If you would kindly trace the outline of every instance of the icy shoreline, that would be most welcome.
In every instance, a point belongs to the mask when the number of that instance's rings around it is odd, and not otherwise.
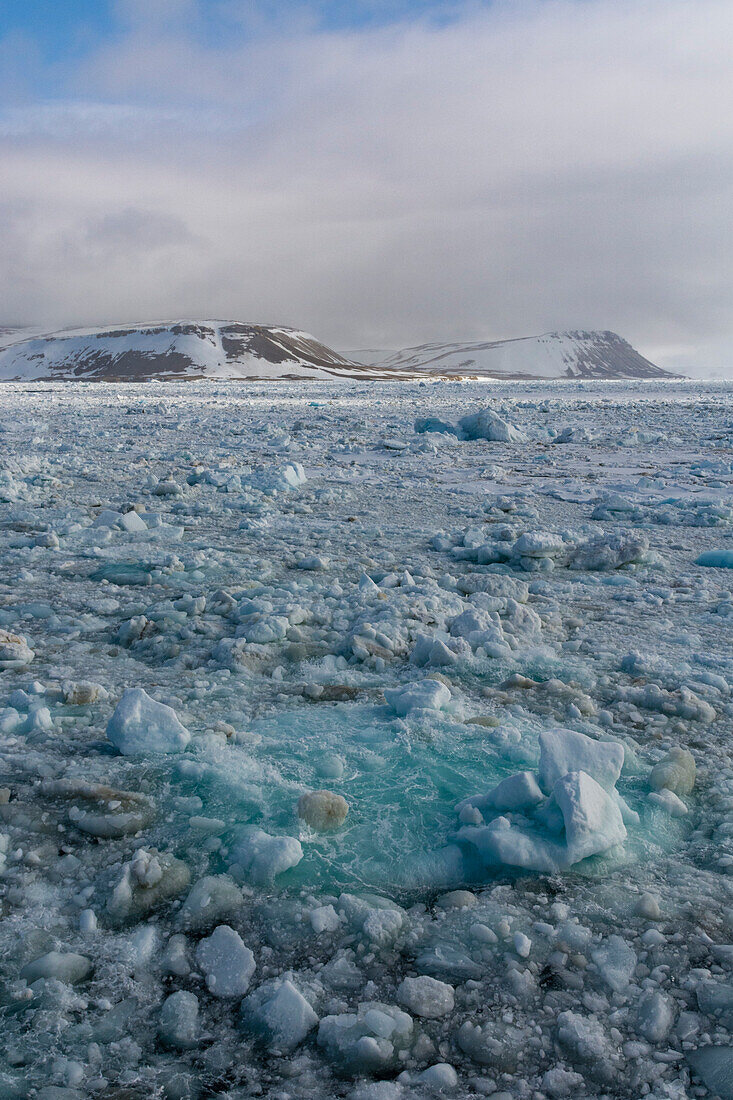
[[[571,1096],[733,1097],[733,733],[730,568],[733,534],[731,383],[336,383],[223,385],[6,384],[0,390],[0,952],[3,1025],[0,1096],[72,1100],[76,1097],[339,1096],[376,1100],[493,1095],[498,1100]]]

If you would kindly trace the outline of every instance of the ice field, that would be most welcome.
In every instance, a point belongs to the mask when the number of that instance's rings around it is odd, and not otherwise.
[[[244,1097],[382,1100],[491,1096],[495,1099],[733,1097],[733,382],[339,383],[5,384],[0,391],[0,1097],[44,1100]]]

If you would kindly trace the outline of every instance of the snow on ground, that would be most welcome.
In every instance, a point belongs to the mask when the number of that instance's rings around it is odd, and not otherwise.
[[[569,1097],[733,1097],[733,646],[733,458],[730,383],[324,384],[190,384],[7,384],[0,391],[0,1042],[0,1096],[41,1098],[348,1097],[358,1100],[493,1096],[497,1100]]]

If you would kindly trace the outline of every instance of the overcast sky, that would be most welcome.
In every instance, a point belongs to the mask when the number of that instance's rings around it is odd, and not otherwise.
[[[338,2],[209,0],[6,0],[0,8],[0,321],[58,326],[181,317],[221,317],[296,325],[338,348],[395,348],[431,340],[496,339],[570,328],[608,328],[619,332],[662,366],[733,375],[733,5],[730,0],[546,0],[459,4],[412,0]]]

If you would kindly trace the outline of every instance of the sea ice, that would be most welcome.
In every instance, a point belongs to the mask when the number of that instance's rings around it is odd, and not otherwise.
[[[398,716],[404,717],[422,712],[438,712],[445,708],[451,701],[451,691],[443,682],[427,679],[407,686],[384,690],[385,698]]]
[[[196,950],[196,961],[205,976],[208,989],[215,996],[223,998],[240,998],[246,993],[255,969],[255,962],[253,954],[245,945],[238,933],[228,925],[219,925],[209,937],[200,941]]]
[[[264,983],[253,993],[246,997],[241,1006],[241,1020],[244,1026],[253,1031],[266,1041],[270,1049],[282,1053],[288,1053],[294,1050],[319,1023],[318,1016],[309,1002],[289,979],[276,979]]]
[[[632,1097],[677,1100],[708,1090],[731,1098],[733,791],[729,570],[717,568],[733,527],[729,382],[386,383],[370,380],[294,383],[107,385],[8,384],[2,388],[0,501],[0,955],[3,983],[0,1095],[201,1097],[216,1094],[399,1100],[438,1095]]]
[[[303,794],[298,801],[298,816],[315,830],[322,831],[336,828],[342,824],[346,818],[349,808],[345,799],[341,796],[326,790],[320,790]]]
[[[181,724],[172,708],[153,699],[142,688],[130,688],[125,691],[107,726],[107,737],[123,755],[134,755],[146,753],[174,753],[184,751],[190,740],[190,733]]]
[[[240,871],[248,878],[259,884],[270,883],[275,877],[296,866],[303,857],[303,850],[299,841],[292,836],[272,836],[261,830],[253,827],[241,830],[237,840],[232,847],[229,854],[230,868],[233,872]]]

